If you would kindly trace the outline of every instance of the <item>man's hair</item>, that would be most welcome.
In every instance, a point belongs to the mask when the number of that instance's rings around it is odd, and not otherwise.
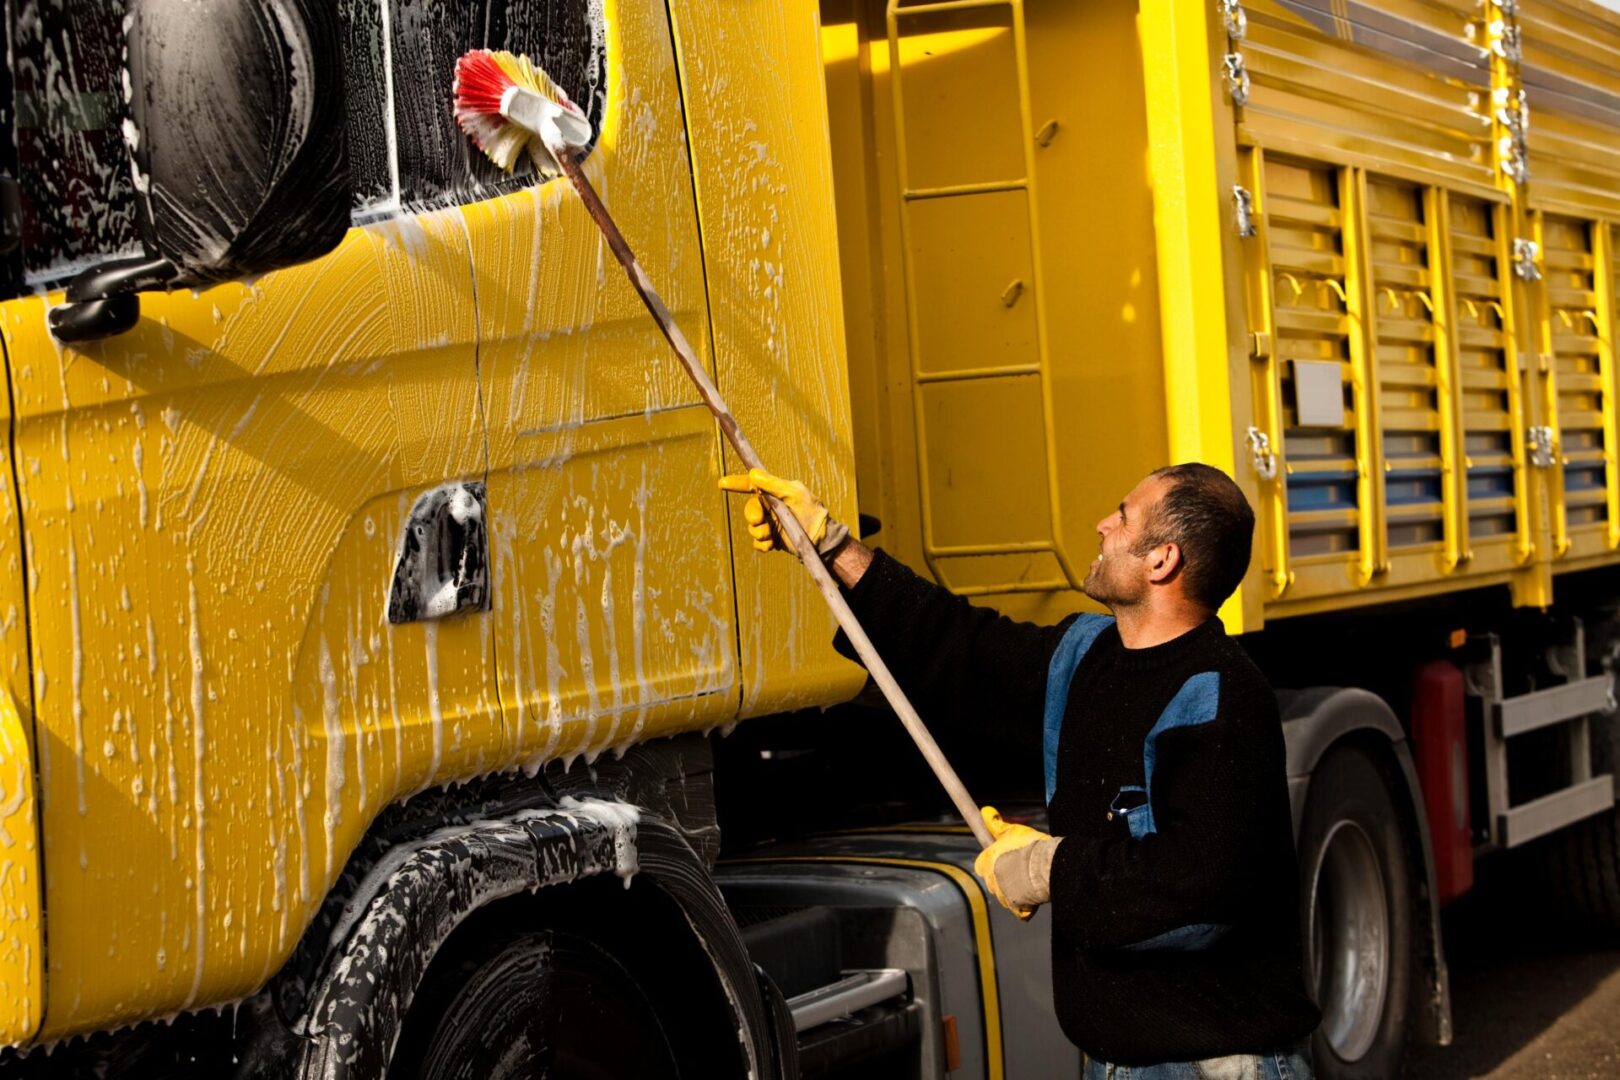
[[[1169,485],[1147,521],[1134,553],[1140,555],[1154,547],[1173,542],[1181,546],[1183,585],[1189,598],[1213,611],[1241,584],[1250,559],[1255,516],[1244,495],[1234,481],[1219,469],[1197,462],[1162,467],[1150,475],[1168,480]]]

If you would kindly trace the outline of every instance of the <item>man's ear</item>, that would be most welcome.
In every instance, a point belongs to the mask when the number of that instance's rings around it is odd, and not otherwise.
[[[1149,580],[1154,583],[1161,583],[1169,581],[1183,564],[1183,557],[1179,544],[1173,541],[1154,547],[1149,564]]]

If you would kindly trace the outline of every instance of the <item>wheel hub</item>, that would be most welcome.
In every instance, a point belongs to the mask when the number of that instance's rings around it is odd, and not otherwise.
[[[1373,1047],[1379,1029],[1391,972],[1389,930],[1390,920],[1384,876],[1372,840],[1358,823],[1341,819],[1330,829],[1319,850],[1311,876],[1307,971],[1323,1013],[1322,1032],[1336,1056],[1349,1063],[1361,1059]]]

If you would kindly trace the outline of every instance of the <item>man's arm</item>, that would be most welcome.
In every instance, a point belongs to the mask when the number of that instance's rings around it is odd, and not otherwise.
[[[749,495],[742,512],[757,551],[786,550],[758,491],[774,495],[797,518],[842,586],[853,610],[906,694],[932,719],[978,726],[988,718],[1038,718],[1044,701],[1047,667],[1066,626],[1046,627],[1012,621],[988,609],[976,607],[934,583],[920,578],[895,560],[860,543],[829,515],[824,505],[802,485],[754,469],[747,475],[721,478],[722,489]],[[859,661],[841,631],[834,640],[841,655]],[[1039,737],[1038,725],[1029,726],[1030,738]]]
[[[872,550],[857,540],[851,537],[836,549],[832,556],[825,561],[841,585],[847,590],[855,587],[870,566],[874,558]]]

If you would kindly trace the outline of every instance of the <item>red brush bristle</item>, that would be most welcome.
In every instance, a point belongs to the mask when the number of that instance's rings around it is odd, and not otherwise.
[[[482,145],[489,134],[508,123],[500,111],[503,94],[515,83],[487,50],[474,50],[462,56],[457,62],[454,84],[455,117],[460,127]]]

